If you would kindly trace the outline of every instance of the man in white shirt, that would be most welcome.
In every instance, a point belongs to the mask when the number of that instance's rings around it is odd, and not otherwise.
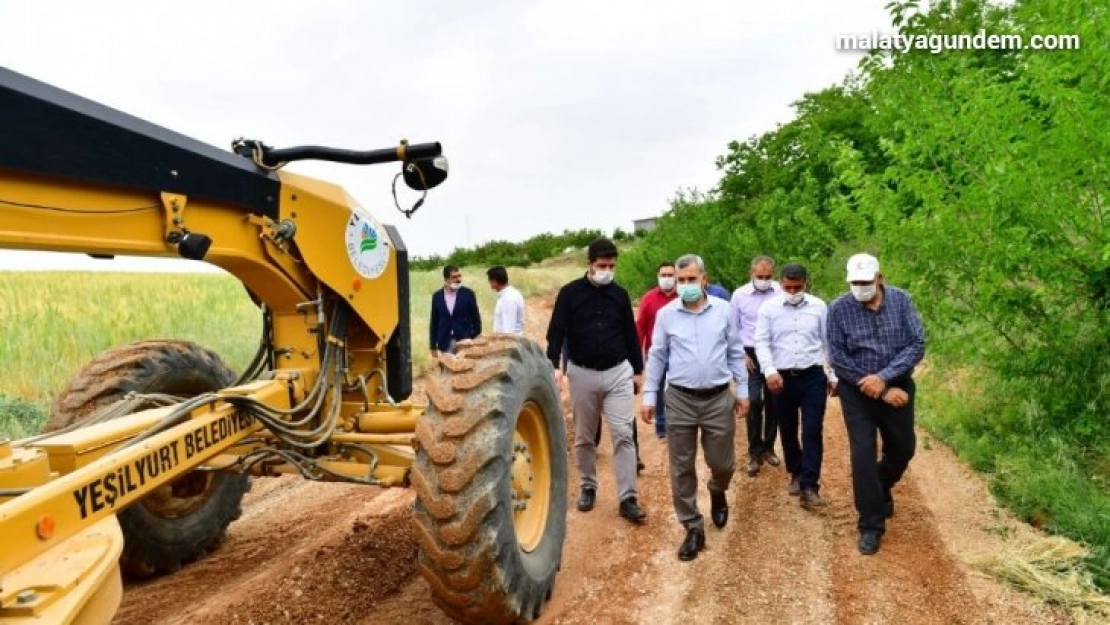
[[[495,266],[486,271],[491,289],[497,292],[497,302],[495,306],[493,322],[493,333],[506,333],[523,335],[525,326],[525,303],[522,295],[519,290],[509,284],[507,270],[502,266]]]
[[[786,468],[791,475],[790,495],[800,495],[801,505],[808,510],[825,504],[819,495],[819,482],[823,453],[823,421],[828,396],[836,394],[836,376],[828,365],[826,334],[827,307],[824,301],[806,292],[807,276],[805,268],[798,264],[787,264],[781,269],[780,284],[783,292],[765,302],[759,309],[754,338],[757,358],[766,380],[767,390],[775,396],[772,405],[779,427]],[[799,444],[799,412],[801,419],[801,440]]]

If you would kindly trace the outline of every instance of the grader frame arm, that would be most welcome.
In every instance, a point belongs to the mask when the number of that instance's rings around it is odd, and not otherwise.
[[[381,223],[340,187],[283,170],[286,163],[310,157],[359,164],[401,162],[405,184],[424,195],[447,177],[438,142],[358,152],[311,146],[283,150],[240,139],[226,152],[0,67],[0,248],[81,253],[97,259],[119,255],[181,258],[214,264],[239,279],[262,312],[263,335],[255,361],[238,376],[200,346],[169,340],[144,341],[104,352],[73,377],[49,432],[19,441],[0,441],[0,624],[40,622],[108,622],[121,600],[120,566],[143,575],[170,571],[201,555],[236,516],[248,475],[298,474],[311,480],[338,480],[376,486],[415,487],[414,531],[421,544],[420,567],[435,600],[447,613],[467,623],[507,623],[536,618],[549,598],[561,557],[565,529],[566,479],[565,431],[559,398],[543,351],[530,340],[502,336],[462,342],[456,358],[442,358],[427,383],[428,406],[413,405],[407,250],[396,228]],[[160,528],[213,511],[217,512],[186,549],[161,543]]]

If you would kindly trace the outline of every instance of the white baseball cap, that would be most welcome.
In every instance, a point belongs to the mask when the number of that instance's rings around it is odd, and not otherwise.
[[[864,253],[851,256],[847,263],[847,282],[869,282],[875,279],[876,274],[880,271],[879,261],[875,257]]]

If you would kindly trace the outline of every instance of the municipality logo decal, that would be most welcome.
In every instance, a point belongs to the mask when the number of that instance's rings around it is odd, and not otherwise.
[[[391,242],[387,231],[383,230],[381,226],[354,212],[347,222],[345,233],[345,247],[350,261],[354,269],[364,278],[375,279],[384,272],[389,262]]]
[[[372,251],[378,246],[378,234],[376,230],[367,223],[363,221],[361,232],[360,252],[364,253]]]

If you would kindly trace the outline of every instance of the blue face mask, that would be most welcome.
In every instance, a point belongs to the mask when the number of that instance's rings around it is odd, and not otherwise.
[[[700,284],[694,283],[696,284],[681,284],[677,285],[678,296],[685,302],[690,302],[690,303],[698,301],[702,295],[702,288]]]

